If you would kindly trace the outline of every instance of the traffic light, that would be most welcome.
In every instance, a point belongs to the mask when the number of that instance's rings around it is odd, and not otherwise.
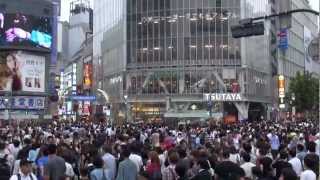
[[[237,25],[231,27],[232,37],[235,38],[248,37],[253,36],[264,35],[264,22],[259,22],[255,23],[249,23]]]

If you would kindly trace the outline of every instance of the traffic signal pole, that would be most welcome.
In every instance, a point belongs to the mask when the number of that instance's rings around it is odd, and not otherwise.
[[[320,13],[317,11],[309,9],[293,9],[295,10],[291,10],[269,15],[252,18],[249,18],[240,20],[238,25],[231,26],[232,37],[236,38],[249,37],[253,36],[264,35],[264,23],[258,20],[264,20],[271,19],[277,17],[282,17],[291,15],[297,13],[310,13],[320,17]],[[319,133],[320,131],[320,77],[319,80],[319,129]],[[320,56],[320,48],[319,50],[319,58]],[[259,22],[254,22],[257,21]],[[320,23],[319,26],[320,28]]]
[[[294,9],[296,10],[292,10],[278,13],[269,15],[252,18],[243,19],[239,21],[239,25],[236,25],[231,27],[232,35],[235,38],[248,37],[252,36],[263,35],[264,33],[264,27],[263,22],[261,25],[261,22],[255,22],[255,21],[271,19],[271,18],[287,16],[296,13],[310,13],[319,16],[319,12],[309,9]]]

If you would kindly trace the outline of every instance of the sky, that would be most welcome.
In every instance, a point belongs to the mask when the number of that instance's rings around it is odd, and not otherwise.
[[[70,2],[73,0],[61,0],[61,15],[60,20],[63,21],[68,21],[69,19],[69,12]],[[309,0],[312,7],[314,9],[318,11],[319,11],[319,0]],[[93,1],[95,0],[89,0],[91,5],[92,8],[93,6]]]

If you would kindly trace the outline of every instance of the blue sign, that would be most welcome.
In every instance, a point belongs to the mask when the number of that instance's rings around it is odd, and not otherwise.
[[[0,109],[5,109],[9,108],[10,109],[26,109],[33,110],[44,109],[45,107],[45,97],[31,96],[20,96],[8,97],[0,96]],[[8,99],[9,97],[9,102],[5,102],[5,99]]]
[[[70,98],[71,100],[86,101],[95,101],[96,100],[96,96],[71,96]]]
[[[278,48],[282,50],[287,50],[288,48],[288,30],[286,29],[281,29],[279,33],[278,32],[279,41]]]

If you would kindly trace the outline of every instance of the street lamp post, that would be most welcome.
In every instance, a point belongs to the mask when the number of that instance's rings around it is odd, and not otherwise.
[[[7,97],[5,97],[4,102],[5,100],[6,109],[6,113],[8,120],[9,125],[11,125],[11,123],[10,120],[11,122],[10,118],[11,120],[10,113],[10,109],[9,105],[10,103],[10,99]]]
[[[128,111],[127,113],[128,109],[127,107],[128,101],[127,103],[128,96],[126,93],[124,96],[125,110],[125,121],[127,124],[128,120]]]
[[[291,94],[292,106],[292,121],[294,122],[295,121],[296,109],[294,104],[295,100],[295,94],[293,93]]]

